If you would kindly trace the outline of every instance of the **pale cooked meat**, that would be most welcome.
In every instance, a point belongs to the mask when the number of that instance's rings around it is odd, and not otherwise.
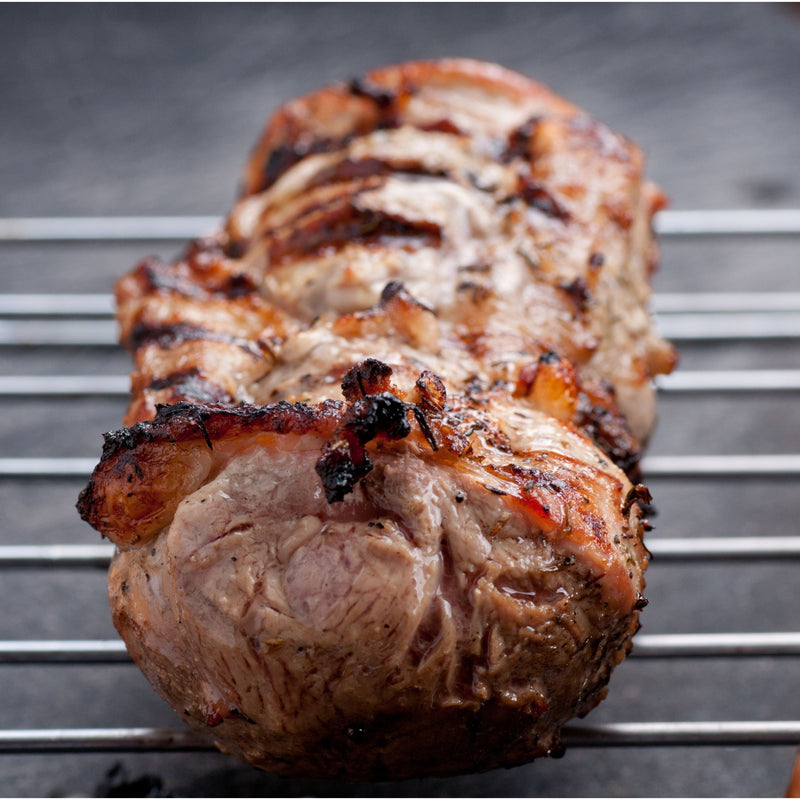
[[[386,778],[493,768],[560,752],[560,727],[600,702],[611,671],[629,649],[643,599],[645,487],[635,486],[640,446],[654,420],[652,376],[672,368],[673,352],[654,332],[647,313],[648,276],[657,261],[649,223],[664,197],[642,178],[642,156],[634,145],[527,78],[470,60],[402,64],[288,103],[272,119],[247,165],[244,191],[220,235],[197,242],[171,267],[148,259],[118,285],[121,336],[137,358],[128,428],[108,436],[103,457],[78,505],[84,517],[120,547],[108,579],[114,622],[149,681],[195,729],[211,729],[220,746],[263,768],[287,774]]]

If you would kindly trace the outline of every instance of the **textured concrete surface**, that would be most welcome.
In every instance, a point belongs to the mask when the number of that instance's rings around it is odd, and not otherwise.
[[[795,5],[358,5],[0,6],[0,216],[119,214],[223,214],[233,197],[242,160],[270,110],[288,97],[384,63],[420,57],[463,55],[494,60],[538,78],[642,144],[649,156],[650,174],[668,189],[676,208],[800,207],[800,16]],[[785,789],[793,756],[792,747],[572,749],[565,758],[479,776],[370,786],[273,778],[217,754],[0,755],[0,794],[25,796],[106,795],[127,778],[131,792],[182,795],[685,796],[777,796]],[[589,720],[800,719],[797,658],[628,662],[615,674],[608,701]],[[783,564],[652,565],[644,622],[647,633],[798,630],[797,561]],[[0,667],[5,726],[13,728],[177,724],[132,666]],[[665,397],[652,453],[800,452],[800,419],[796,397]],[[655,536],[797,534],[797,481],[653,481],[659,512]],[[0,570],[0,639],[112,637],[101,572]],[[800,290],[800,239],[666,241],[659,290]],[[170,249],[153,245],[0,244],[0,292],[105,291],[141,254]],[[62,402],[1,399],[0,456],[97,456],[100,432],[118,426],[123,402],[83,398]],[[81,481],[0,480],[0,543],[95,542],[95,534],[79,521],[72,507]],[[124,354],[93,349],[2,348],[2,374],[123,373],[129,368]],[[800,367],[800,347],[785,341],[759,345],[686,346],[682,355],[685,368]],[[106,778],[113,765],[121,765],[126,775]]]

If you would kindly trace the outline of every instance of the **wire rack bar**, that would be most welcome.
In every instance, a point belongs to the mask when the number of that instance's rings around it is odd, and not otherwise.
[[[642,470],[648,478],[667,478],[724,477],[747,478],[770,477],[800,477],[800,454],[778,454],[760,455],[746,454],[742,455],[719,455],[649,456],[642,460]],[[44,457],[38,458],[21,458],[0,458],[0,478],[28,477],[33,478],[88,478],[97,463],[97,458]]]
[[[800,339],[800,312],[756,312],[736,314],[684,314],[664,315],[659,319],[658,328],[663,336],[677,342],[755,341],[785,339]],[[118,346],[118,330],[115,322],[110,319],[11,319],[0,320],[0,346],[35,346],[56,348],[86,346],[107,348]]]
[[[726,721],[722,722],[640,722],[585,725],[569,725],[564,730],[563,742],[568,746],[677,746],[700,745],[795,745],[800,742],[800,721]]]
[[[220,216],[133,216],[7,218],[0,219],[0,241],[16,242],[81,241],[95,242],[100,241],[134,241],[138,240],[165,241],[174,241],[190,239],[217,229],[223,224]]]
[[[570,747],[725,745],[796,745],[800,740],[800,721],[645,722],[569,725],[563,730],[563,742]],[[84,752],[89,751],[168,751],[215,750],[209,740],[185,729],[141,728],[73,728],[69,729],[28,729],[0,731],[0,753]]]
[[[800,292],[662,292],[654,294],[651,303],[653,309],[657,314],[712,313],[781,312],[800,312]]]
[[[661,212],[654,218],[654,228],[660,236],[715,236],[748,235],[788,235],[800,233],[800,209],[719,209],[709,210],[670,210]]]
[[[91,545],[70,544],[64,545],[47,544],[43,545],[0,545],[0,567],[11,568],[25,567],[44,568],[51,567],[62,568],[107,567],[115,550],[114,546],[105,544]]]
[[[115,241],[156,240],[172,241],[189,239],[219,228],[222,223],[221,217],[207,215],[190,216],[130,216],[6,218],[0,219],[0,241],[13,242],[80,241]],[[661,236],[780,235],[800,234],[800,209],[735,209],[715,210],[689,209],[661,211],[655,218],[654,227]]]
[[[657,538],[647,538],[647,544],[656,564],[692,561],[729,561],[744,560],[750,562],[754,560],[782,560],[800,557],[800,536],[738,536],[734,537]]]
[[[792,369],[770,369],[760,370],[712,370],[678,371],[672,375],[662,376],[657,379],[656,384],[659,391],[670,394],[725,392],[779,392],[800,390],[800,370]]]
[[[657,565],[698,561],[736,561],[773,560],[782,561],[800,557],[800,536],[726,537],[666,538],[648,539],[647,545]],[[0,545],[0,568],[63,568],[106,567],[115,551],[114,545],[103,544],[91,545]]]
[[[130,381],[128,376],[120,375],[16,375],[14,376],[0,376],[0,397],[82,397],[89,396],[116,397],[129,395]]]
[[[642,469],[647,478],[699,478],[732,477],[744,478],[751,477],[795,477],[800,475],[800,454],[773,454],[765,455],[745,454],[743,455],[719,455],[647,456],[642,461]]]
[[[660,315],[681,314],[707,314],[769,312],[800,312],[800,292],[692,292],[688,293],[672,292],[661,292],[654,295],[652,301],[653,310]],[[68,317],[73,316],[111,318],[114,313],[114,301],[111,294],[89,293],[58,294],[54,293],[0,293],[0,316],[13,317]]]
[[[659,323],[659,331],[665,337],[676,342],[755,341],[785,339],[800,339],[800,313],[766,313],[711,315],[691,314],[663,317]],[[34,346],[55,348],[89,346],[94,347],[118,347],[117,325],[113,320],[98,319],[76,320],[32,320],[12,319],[0,321],[0,346]]]
[[[769,370],[708,370],[684,371],[659,378],[656,383],[660,392],[670,394],[800,391],[800,370],[786,369]],[[82,397],[89,396],[112,397],[125,397],[129,395],[130,379],[125,375],[9,375],[0,377],[0,397]]]
[[[215,750],[209,740],[186,729],[139,728],[96,728],[0,730],[0,753],[13,753],[109,751],[174,751]]]
[[[21,477],[36,478],[78,478],[87,479],[97,464],[97,458],[56,458],[44,457],[42,458],[0,458],[0,478],[17,478]]]
[[[770,632],[766,633],[712,633],[690,634],[639,634],[635,639],[631,658],[759,657],[800,656],[800,632]],[[47,664],[84,663],[99,664],[132,663],[123,642],[118,640],[52,640],[0,641],[0,664]]]

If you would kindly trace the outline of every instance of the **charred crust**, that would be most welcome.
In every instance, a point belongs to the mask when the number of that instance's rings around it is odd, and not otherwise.
[[[402,439],[410,434],[411,428],[409,423],[406,404],[394,395],[388,392],[361,397],[350,405],[345,413],[334,440],[325,444],[321,455],[314,468],[321,479],[328,503],[340,502],[354,489],[355,485],[371,471],[373,466],[366,452],[365,444],[377,438],[392,440]]]
[[[612,393],[605,397],[590,396],[586,391],[579,391],[577,408],[574,423],[593,440],[596,445],[620,468],[634,481],[639,477],[639,463],[641,456],[641,445],[631,431],[626,421],[614,402]]]
[[[420,398],[420,407],[426,411],[430,411],[441,412],[444,408],[446,403],[447,397],[445,385],[439,376],[429,370],[425,370],[420,375],[415,384],[419,392]]]

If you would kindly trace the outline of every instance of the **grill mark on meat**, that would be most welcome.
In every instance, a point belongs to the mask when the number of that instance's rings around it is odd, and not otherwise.
[[[252,193],[263,191],[269,188],[285,173],[291,168],[309,155],[331,152],[344,148],[352,138],[352,136],[321,138],[309,140],[306,136],[275,147],[271,150],[263,168],[261,184],[254,188]]]
[[[206,340],[232,344],[240,348],[254,357],[259,358],[270,352],[266,344],[222,332],[210,330],[201,326],[184,323],[177,323],[155,326],[144,323],[138,322],[133,327],[125,342],[125,346],[129,349],[135,351],[148,344],[154,343],[160,347],[168,349],[188,341]]]
[[[172,396],[201,403],[218,403],[227,404],[233,402],[233,398],[227,390],[205,377],[199,368],[195,367],[173,373],[166,377],[152,380],[147,388],[153,391],[162,391],[166,389],[172,389]]]
[[[270,263],[277,264],[290,259],[296,259],[359,242],[363,244],[382,243],[385,239],[392,238],[415,240],[418,244],[439,246],[442,236],[441,228],[433,222],[418,220],[409,220],[397,215],[378,210],[360,208],[349,202],[344,202],[328,208],[325,212],[301,221],[292,227],[288,233],[271,239],[268,244]]]
[[[569,222],[571,218],[570,212],[557,201],[546,187],[525,175],[519,177],[518,196],[531,207],[537,209],[547,216],[565,222]]]
[[[315,188],[321,186],[375,177],[398,176],[418,176],[436,178],[450,178],[448,171],[434,169],[418,161],[406,160],[387,160],[375,158],[365,158],[357,159],[347,158],[321,170],[307,183],[307,188]]]

